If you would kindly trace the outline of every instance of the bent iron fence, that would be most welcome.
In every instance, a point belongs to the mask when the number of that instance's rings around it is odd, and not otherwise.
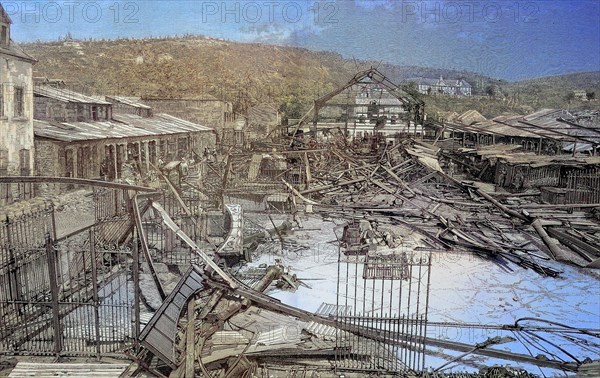
[[[133,330],[132,313],[134,295],[131,277],[130,250],[98,244],[92,229],[56,242],[47,233],[44,245],[33,247],[10,245],[2,250],[0,258],[0,311],[0,353],[21,353],[75,355],[107,355],[122,349],[130,344]]]

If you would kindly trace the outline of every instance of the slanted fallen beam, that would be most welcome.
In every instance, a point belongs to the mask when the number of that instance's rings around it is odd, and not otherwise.
[[[299,318],[304,321],[313,321],[317,323],[327,325],[364,337],[381,342],[401,345],[407,348],[413,348],[415,341],[411,336],[400,332],[388,333],[354,324],[337,321],[334,317],[326,317],[287,305],[262,293],[239,286],[234,292],[254,302],[258,306],[279,313]],[[485,348],[473,351],[474,345],[426,337],[422,339],[424,345],[444,348],[462,352],[472,351],[472,353],[497,358],[527,363],[537,366],[570,371],[577,371],[577,365],[573,363],[566,363],[561,361],[536,359],[535,357],[497,349]],[[209,279],[205,282],[212,287],[226,289],[221,283]]]
[[[532,224],[532,225],[545,244],[548,248],[551,254],[551,256],[555,261],[557,257],[562,255],[562,252],[558,246],[558,242],[550,237],[545,230],[542,225],[539,219],[536,219]]]
[[[163,222],[180,238],[190,247],[191,247],[193,251],[225,281],[228,283],[231,288],[235,288],[239,285],[233,280],[233,278],[226,273],[207,255],[195,244],[192,239],[187,236],[171,218],[165,210],[157,203],[153,201],[152,207],[157,210],[163,219]]]
[[[508,208],[492,197],[491,196],[480,189],[477,189],[476,192],[480,195],[485,198],[497,207],[497,208],[501,210],[508,215],[522,220],[526,222],[528,222],[530,219],[524,215],[518,212]]]
[[[167,296],[162,285],[158,276],[155,268],[153,262],[149,249],[148,243],[143,225],[142,218],[142,214],[138,207],[138,195],[136,194],[133,198],[133,215],[139,237],[141,248],[142,246],[142,251],[147,262],[150,272],[162,301],[164,301]],[[150,207],[145,205],[144,212]]]

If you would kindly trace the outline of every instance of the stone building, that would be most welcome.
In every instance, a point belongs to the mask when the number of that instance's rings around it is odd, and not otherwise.
[[[145,104],[152,107],[155,112],[167,113],[190,122],[203,124],[216,130],[217,134],[220,136],[227,123],[234,121],[235,116],[232,103],[220,100],[210,94],[197,97],[191,98],[150,98],[144,97],[140,100]]]
[[[11,39],[11,20],[0,4],[0,136],[0,175],[29,175],[33,173],[33,157],[34,147],[33,124],[33,91],[32,66],[36,61],[16,45]]]
[[[33,93],[32,66],[36,61],[15,44],[11,39],[11,20],[0,3],[0,176],[9,175],[20,175],[25,176],[33,174],[34,165],[33,106]],[[0,185],[0,206],[20,199],[26,199],[32,196],[31,185]]]
[[[213,129],[166,114],[154,114],[151,107],[138,103],[134,99],[111,96],[102,98],[90,97],[66,89],[45,87],[35,87],[36,118],[34,122],[36,153],[35,165],[38,171],[50,176],[54,176],[114,180],[123,179],[124,171],[133,168],[142,175],[152,170],[152,165],[156,166],[173,161],[188,159],[200,160],[205,149],[214,149],[216,137]]]

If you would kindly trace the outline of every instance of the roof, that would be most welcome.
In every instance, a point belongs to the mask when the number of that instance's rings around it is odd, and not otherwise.
[[[16,44],[11,39],[10,43],[8,47],[2,46],[0,43],[0,55],[8,55],[28,61],[33,63],[37,61],[37,60],[28,54]]]
[[[463,79],[454,80],[448,79],[443,79],[442,77],[438,78],[427,78],[417,77],[415,78],[411,78],[404,81],[408,83],[413,82],[419,85],[439,86],[460,87],[466,87],[470,88],[472,86],[468,82]]]
[[[0,45],[0,55],[8,55],[28,61],[32,62],[36,62],[36,59],[29,55],[24,51],[11,39],[9,43],[8,47]],[[9,16],[4,9],[0,2],[0,20],[5,23],[12,24],[12,21]]]
[[[35,136],[61,141],[68,142],[108,139],[165,135],[192,132],[212,132],[212,128],[200,125],[171,116],[167,114],[157,114],[152,117],[146,118],[131,114],[121,114],[119,115],[113,115],[113,120],[109,121],[79,122],[51,122],[34,120],[34,132]]]
[[[513,137],[536,138],[543,138],[571,142],[575,140],[593,144],[600,144],[600,128],[591,127],[577,123],[577,119],[564,110],[548,109],[543,109],[539,111],[526,116],[516,115],[504,115],[496,117],[490,120],[479,122],[469,125],[465,125],[449,122],[449,127],[457,129],[480,133],[487,133],[497,135]],[[569,115],[570,119],[562,118],[562,116],[568,117]]]
[[[0,20],[5,23],[12,24],[12,21],[9,16],[4,9],[1,3],[0,4]]]
[[[481,122],[486,120],[486,118],[477,111],[475,110],[468,110],[463,113],[457,116],[454,120],[461,123],[470,125],[476,122]]]
[[[41,84],[39,85],[46,84],[53,84],[64,85],[66,84],[64,80],[60,79],[53,79],[46,77],[33,77],[33,80],[34,84]]]
[[[249,109],[248,114],[248,119],[250,119],[252,123],[259,124],[267,124],[273,122],[277,122],[278,118],[278,110],[273,105],[269,104],[259,104]]]
[[[34,87],[34,95],[50,98],[60,101],[64,102],[75,103],[90,104],[99,105],[110,105],[111,103],[98,98],[96,98],[78,93],[67,89],[53,87],[42,85],[38,85]]]
[[[538,119],[543,117],[554,116],[553,118],[557,118],[560,113],[566,114],[570,114],[567,111],[554,109],[549,109],[545,108],[530,114],[523,117],[523,119],[528,121]]]
[[[114,101],[130,106],[141,109],[148,109],[148,110],[152,109],[152,107],[141,103],[138,99],[129,97],[115,96],[105,96],[105,98],[108,102]]]

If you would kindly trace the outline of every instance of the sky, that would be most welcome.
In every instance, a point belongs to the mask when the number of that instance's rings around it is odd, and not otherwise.
[[[76,39],[112,39],[124,37],[135,38],[192,34],[243,42],[258,42],[338,52],[345,57],[404,65],[422,66],[470,71],[508,81],[586,71],[600,71],[600,0],[490,0],[425,1],[411,0],[221,0],[210,1],[120,0],[100,1],[75,0],[63,1],[36,0],[0,1],[13,21],[12,36],[16,42],[55,41],[69,33]]]

